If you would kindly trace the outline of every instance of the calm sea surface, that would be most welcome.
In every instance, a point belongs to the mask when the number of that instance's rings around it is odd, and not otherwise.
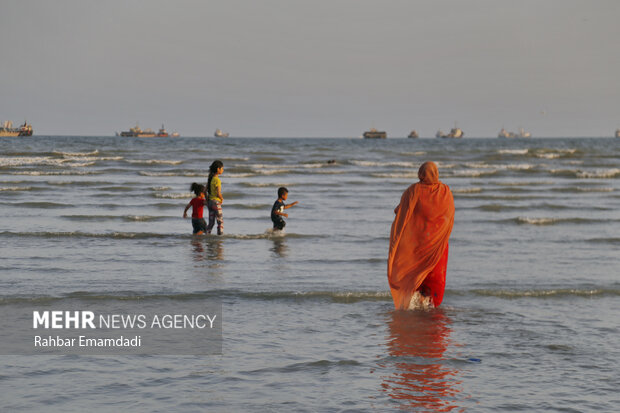
[[[223,302],[223,354],[208,356],[0,356],[0,411],[284,411],[517,411],[610,412],[620,410],[620,252],[620,138],[413,140],[214,138],[143,139],[75,137],[0,138],[0,306],[5,311],[25,303],[79,301],[85,306],[99,299],[173,302],[199,297],[220,297]],[[451,240],[446,294],[442,306],[435,310],[394,312],[386,280],[386,259],[393,211],[406,187],[417,180],[418,165],[429,159],[439,164],[440,179],[452,188],[457,211]],[[192,182],[205,183],[209,164],[217,158],[224,162],[223,184],[225,236],[192,237],[190,221],[181,218]],[[289,202],[300,201],[289,210],[285,237],[271,237],[269,213],[279,186],[289,187]]]

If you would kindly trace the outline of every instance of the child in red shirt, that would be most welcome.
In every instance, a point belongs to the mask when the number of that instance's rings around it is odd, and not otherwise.
[[[192,183],[190,190],[194,192],[197,195],[186,206],[183,214],[183,218],[187,218],[187,212],[191,206],[192,208],[192,218],[193,234],[198,235],[204,234],[206,230],[206,223],[203,217],[203,212],[204,206],[207,202],[205,195],[206,190],[205,186],[196,183]]]

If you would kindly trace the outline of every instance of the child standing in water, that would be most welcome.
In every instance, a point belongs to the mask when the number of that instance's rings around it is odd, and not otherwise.
[[[187,212],[191,206],[192,208],[192,218],[193,234],[199,235],[203,234],[206,230],[206,223],[203,217],[203,211],[204,205],[208,202],[205,198],[205,187],[202,185],[196,183],[192,183],[190,189],[192,191],[195,193],[196,197],[191,200],[187,205],[183,213],[183,218],[187,218]]]
[[[288,205],[283,202],[287,200],[288,194],[288,189],[284,187],[280,187],[278,190],[278,198],[275,202],[272,208],[271,213],[271,219],[273,223],[273,230],[281,230],[285,227],[286,223],[282,217],[287,217],[288,219],[288,214],[283,211],[299,203],[296,201]]]
[[[223,172],[224,168],[222,161],[216,160],[211,164],[209,176],[207,184],[209,219],[209,223],[206,229],[206,233],[210,234],[216,220],[218,225],[217,230],[218,235],[223,235],[223,223],[224,225],[222,210],[222,206],[223,198],[221,190],[221,181],[219,177]]]

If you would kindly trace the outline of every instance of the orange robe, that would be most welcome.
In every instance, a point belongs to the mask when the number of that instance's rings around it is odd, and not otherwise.
[[[432,295],[435,306],[441,304],[447,264],[448,242],[454,220],[454,203],[452,194],[448,186],[439,181],[436,164],[427,161],[420,169],[419,174],[420,182],[411,185],[403,194],[399,205],[395,210],[396,216],[391,228],[388,262],[388,279],[394,303],[396,309],[407,309],[414,291],[421,290],[423,295]]]

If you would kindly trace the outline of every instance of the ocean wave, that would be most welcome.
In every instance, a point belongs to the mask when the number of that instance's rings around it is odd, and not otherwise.
[[[99,154],[99,150],[92,150],[94,151],[84,152],[73,152],[53,151],[54,155],[55,154],[63,156],[77,157],[82,156],[82,157],[87,156],[93,156]]]
[[[96,160],[92,158],[56,158],[48,156],[35,156],[33,157],[0,157],[0,167],[10,167],[8,168],[27,166],[40,166],[63,167],[74,167],[74,168],[94,165]]]
[[[165,199],[187,199],[189,200],[194,197],[194,195],[188,192],[186,193],[154,193],[153,192],[152,197],[156,198]]]
[[[0,203],[0,204],[13,207],[24,208],[38,208],[42,209],[61,208],[68,208],[74,206],[70,204],[51,202],[40,201],[42,202],[30,201],[32,202],[18,202],[12,203],[4,202]]]
[[[8,173],[11,175],[16,175],[37,176],[70,176],[95,175],[99,175],[103,173],[102,171],[79,171],[74,171],[13,171]]]
[[[389,290],[377,291],[330,291],[326,290],[308,291],[248,291],[229,289],[221,289],[189,293],[185,292],[169,293],[164,293],[140,291],[76,291],[59,295],[39,295],[31,296],[17,295],[0,297],[0,305],[19,305],[62,304],[68,301],[97,302],[108,301],[138,302],[177,301],[186,301],[216,299],[246,302],[253,301],[325,302],[341,304],[353,304],[361,302],[385,302],[391,305],[392,297]],[[563,288],[523,289],[519,290],[499,289],[445,290],[445,297],[457,296],[490,297],[509,300],[526,298],[541,299],[552,299],[578,297],[592,298],[620,296],[620,289],[616,287],[585,287],[581,288]]]
[[[127,163],[143,165],[151,165],[155,164],[155,165],[159,164],[166,165],[178,165],[183,163],[185,161],[179,160],[160,160],[156,159],[136,160],[132,160],[126,159]]]
[[[483,191],[482,188],[478,187],[473,187],[469,188],[462,188],[452,189],[452,192],[458,194],[478,193],[479,193]]]
[[[33,187],[27,186],[16,186],[12,187],[0,187],[0,192],[14,192],[29,191],[33,189]]]
[[[573,207],[561,204],[541,203],[543,204],[533,204],[525,206],[521,205],[509,205],[493,203],[479,206],[475,208],[483,211],[496,212],[514,210],[538,210],[536,211],[545,210],[561,210],[574,209],[581,210],[581,208]],[[527,222],[518,222],[521,223],[527,223],[537,225],[545,225],[545,223]],[[539,219],[520,218],[516,219],[531,220],[535,221]]]
[[[283,186],[285,187],[294,186],[290,183],[286,183],[270,182],[261,183],[255,182],[257,183],[249,182],[242,182],[238,184],[243,187],[254,188],[258,188],[279,187]],[[308,184],[304,184],[305,187]]]
[[[73,221],[84,221],[88,222],[91,221],[103,221],[110,220],[130,222],[147,222],[160,221],[172,218],[167,216],[151,216],[129,215],[120,215],[122,216],[114,215],[62,215],[61,218]]]
[[[49,231],[35,232],[15,232],[5,231],[0,233],[0,237],[21,237],[44,238],[85,238],[108,239],[129,239],[174,238],[187,238],[191,236],[174,234],[148,233],[124,232],[98,233],[90,233],[78,231],[58,232]]]
[[[615,178],[620,176],[620,168],[601,168],[597,169],[590,170],[574,169],[552,169],[548,171],[555,175],[571,177],[590,179],[604,179]]]
[[[399,167],[410,168],[414,169],[419,168],[420,164],[416,162],[398,161],[372,161],[356,160],[352,160],[348,163],[358,166],[369,167]],[[417,169],[416,170],[417,175]]]
[[[249,203],[248,203],[226,203],[226,208],[244,209],[253,210],[265,210],[269,211],[272,205],[272,204]]]
[[[449,170],[444,174],[448,177],[466,177],[470,178],[485,177],[496,175],[499,171],[496,169],[461,169],[457,170],[453,170],[451,171]],[[417,173],[415,175],[417,178]]]
[[[522,217],[518,217],[508,221],[510,221],[519,224],[535,225],[546,226],[544,225],[569,224],[581,224],[602,223],[609,222],[606,220],[595,219],[577,218],[538,218]]]
[[[126,291],[98,292],[78,291],[56,296],[41,295],[35,296],[8,296],[0,297],[0,305],[21,304],[26,303],[30,304],[59,303],[69,300],[90,301],[143,301],[172,300],[183,301],[200,300],[214,298],[226,300],[233,299],[267,301],[328,301],[336,303],[356,303],[362,301],[392,301],[390,291],[369,292],[361,291],[262,291],[222,290],[212,290],[203,292],[187,293],[157,293]]]
[[[328,235],[318,234],[302,234],[281,232],[279,233],[274,233],[270,230],[257,234],[225,234],[220,236],[216,235],[205,235],[195,236],[188,233],[180,234],[142,232],[121,232],[93,233],[78,231],[69,231],[65,232],[61,231],[21,232],[14,232],[8,231],[0,232],[0,237],[5,237],[9,238],[16,237],[49,238],[83,238],[106,239],[164,239],[168,238],[175,239],[202,239],[206,240],[217,239],[253,240],[262,239],[277,239],[290,238],[303,239],[324,238]]]
[[[61,165],[67,161],[60,158],[55,158],[48,156],[32,156],[30,157],[0,157],[0,167],[32,166],[34,165],[45,166],[63,166]]]
[[[607,238],[593,238],[585,240],[586,242],[596,244],[605,244],[620,245],[620,238],[616,237],[609,237]]]
[[[371,173],[370,175],[371,177],[382,178],[388,178],[409,179],[417,179],[418,177],[417,170],[416,172],[396,173]]]
[[[550,191],[565,193],[569,192],[576,193],[604,193],[613,192],[615,188],[607,187],[597,187],[593,186],[587,187],[573,186],[569,187],[551,188]]]
[[[413,152],[403,152],[402,155],[407,156],[422,156],[427,154],[427,152],[423,151],[417,151]]]
[[[209,173],[205,172],[199,172],[179,171],[159,172],[139,171],[138,174],[142,176],[153,177],[180,177],[201,178],[206,179]]]
[[[513,187],[516,186],[540,186],[553,185],[557,183],[553,181],[514,181],[512,182],[495,182],[489,183],[490,185],[499,186]]]
[[[498,152],[499,154],[518,155],[524,155],[528,153],[529,151],[529,149],[499,149]]]
[[[232,179],[239,178],[245,178],[259,176],[255,173],[249,173],[251,172],[243,173],[228,173],[227,171],[226,176],[228,178],[234,178]]]
[[[614,178],[620,176],[620,168],[611,168],[609,169],[598,169],[587,171],[577,171],[576,176],[580,178]]]
[[[575,289],[548,289],[514,290],[509,290],[479,289],[470,291],[472,294],[480,296],[486,296],[511,299],[522,298],[543,298],[556,297],[560,298],[567,297],[583,297],[606,296],[616,296],[620,295],[620,289],[616,288],[577,288]]]

